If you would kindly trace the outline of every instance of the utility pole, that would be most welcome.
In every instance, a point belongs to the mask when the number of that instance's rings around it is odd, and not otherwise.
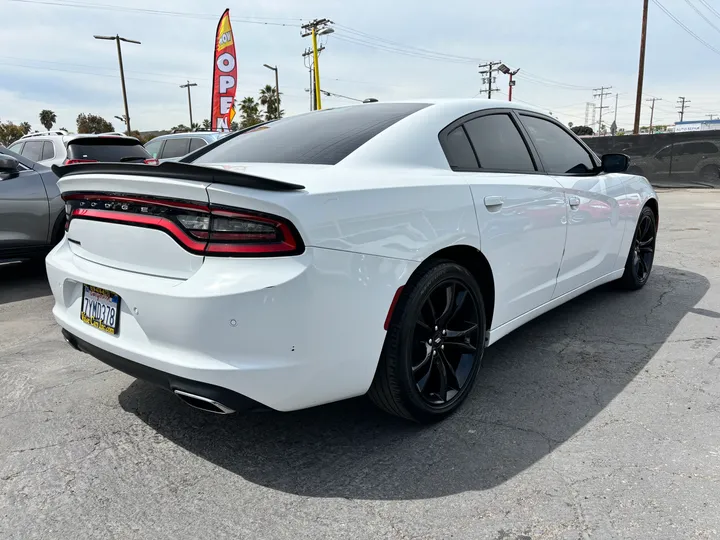
[[[644,76],[645,56],[648,14],[649,0],[643,0],[643,9],[642,22],[641,39],[638,77],[635,114],[633,133],[637,135],[639,133],[642,95]]]
[[[310,90],[311,94],[310,99],[310,110],[313,111],[318,109],[317,104],[317,94],[315,81],[314,64],[312,57],[314,57],[314,50],[308,47],[302,55],[305,58],[310,58],[308,67],[310,74]],[[325,50],[325,46],[320,46],[317,51],[318,54],[324,50]]]
[[[603,109],[608,108],[608,106],[603,106],[603,101],[605,96],[611,95],[611,92],[605,92],[613,87],[601,87],[593,90],[594,93],[593,96],[595,98],[599,97],[600,99],[599,113],[598,130],[598,134],[600,134],[602,129],[602,117]]]
[[[499,89],[493,88],[493,84],[496,79],[493,74],[500,71],[499,66],[502,65],[502,62],[499,61],[495,62],[489,62],[478,66],[482,70],[478,72],[483,75],[482,82],[488,86],[487,91],[488,99],[492,99],[492,91],[499,92]]]
[[[677,102],[679,110],[680,117],[680,121],[682,122],[684,118],[684,114],[685,110],[688,106],[687,104],[692,102],[688,100],[683,96],[680,96]]]
[[[651,112],[649,128],[649,133],[652,134],[653,127],[654,109],[656,100],[661,102],[662,98],[650,98],[652,99],[647,99],[644,101],[650,101],[651,103]]]
[[[123,64],[120,41],[137,44],[141,44],[142,42],[121,37],[119,35],[113,36],[104,36],[94,35],[94,39],[107,40],[112,40],[116,41],[120,72],[125,114],[125,120],[127,133],[129,136],[131,131],[130,122],[130,117],[129,115]]]
[[[195,83],[190,83],[188,79],[187,84],[183,85],[180,85],[180,88],[187,88],[188,99],[189,111],[190,121],[190,125],[189,125],[191,132],[193,128],[193,126],[192,109],[190,88],[198,85]]]
[[[267,64],[264,64],[264,68],[265,67],[275,72],[275,80],[276,84],[275,87],[277,102],[277,112],[276,116],[279,120],[281,110],[280,106],[280,102],[279,81],[278,70],[277,66],[273,67]]]
[[[614,123],[617,124],[617,119],[618,105],[619,93],[616,93],[615,107],[614,114]]]
[[[317,35],[325,35],[335,32],[329,25],[334,23],[328,19],[316,19],[301,26],[301,36],[304,37],[312,36],[312,47],[314,75],[314,79],[316,106],[317,110],[322,110],[320,87],[320,75],[318,57],[319,51],[317,43]]]
[[[713,117],[717,117],[719,115],[715,114],[708,114],[709,116],[709,120],[712,121],[713,119]]]

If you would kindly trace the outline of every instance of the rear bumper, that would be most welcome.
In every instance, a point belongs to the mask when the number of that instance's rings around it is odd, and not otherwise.
[[[227,406],[237,412],[263,408],[262,405],[240,394],[228,389],[194,380],[187,379],[134,362],[109,352],[80,339],[63,328],[62,333],[67,342],[76,349],[92,356],[106,364],[137,379],[146,381],[170,391],[179,390],[193,394],[202,396]]]
[[[198,271],[186,279],[158,277],[113,268],[87,260],[72,252],[64,239],[48,256],[45,263],[55,300],[53,314],[62,328],[85,345],[80,348],[103,360],[119,358],[135,372],[137,364],[148,370],[131,375],[167,386],[174,381],[187,381],[224,389],[281,412],[300,409],[365,394],[372,381],[385,337],[384,321],[396,290],[405,283],[418,263],[310,247],[300,256],[263,259],[207,258]],[[111,290],[120,296],[120,330],[117,336],[108,335],[80,321],[82,283]]]

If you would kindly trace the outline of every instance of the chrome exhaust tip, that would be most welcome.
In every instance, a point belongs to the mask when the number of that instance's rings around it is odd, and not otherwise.
[[[223,415],[235,413],[235,410],[209,398],[204,397],[177,389],[173,389],[174,394],[185,403],[191,407],[216,414],[221,414]]]

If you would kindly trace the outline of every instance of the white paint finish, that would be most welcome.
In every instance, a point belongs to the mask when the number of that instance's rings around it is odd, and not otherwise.
[[[487,258],[493,272],[496,294],[493,327],[501,325],[550,300],[554,291],[566,236],[566,200],[560,184],[551,177],[536,174],[477,173],[455,173],[470,183],[475,203],[481,241],[481,249]],[[485,206],[486,199],[495,197],[502,198],[502,206]]]
[[[372,381],[385,335],[384,322],[395,291],[408,280],[418,263],[329,250],[311,248],[299,257],[256,259],[209,258],[199,271],[186,281],[144,276],[91,263],[74,256],[64,240],[48,258],[47,271],[56,301],[53,312],[59,324],[82,339],[122,357],[186,378],[223,386],[280,411],[293,410],[364,394]],[[79,320],[81,282],[107,288],[121,295],[120,335],[108,336]]]
[[[622,216],[621,204],[625,199],[624,175],[614,174],[602,174],[593,176],[557,176],[553,177],[564,187],[567,199],[577,198],[578,206],[567,206],[568,218],[567,237],[564,254],[554,296],[559,297],[617,269],[618,255],[625,231],[626,221]]]
[[[462,244],[480,250],[490,263],[495,283],[495,315],[489,337],[491,343],[533,318],[602,283],[620,277],[640,209],[655,193],[644,178],[625,175],[570,177],[498,173],[457,173],[449,169],[436,134],[458,117],[488,107],[521,107],[503,102],[465,100],[434,105],[392,126],[335,166],[252,164],[217,164],[237,171],[302,184],[304,191],[276,192],[205,183],[97,174],[62,178],[61,191],[109,191],[203,201],[284,216],[296,225],[308,249],[301,256],[270,258],[204,258],[174,251],[174,241],[161,232],[116,225],[105,227],[71,224],[71,234],[81,233],[85,254],[63,241],[47,258],[48,273],[56,300],[54,312],[59,324],[90,343],[131,360],[187,378],[226,387],[279,410],[292,410],[359,395],[370,386],[385,337],[383,324],[395,292],[427,258],[441,249]],[[123,300],[120,336],[106,336],[79,321],[79,284],[88,283],[118,292]],[[114,252],[111,242],[123,248]],[[577,210],[569,206],[577,198]]]

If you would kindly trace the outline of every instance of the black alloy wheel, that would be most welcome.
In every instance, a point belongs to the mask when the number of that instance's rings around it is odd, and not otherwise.
[[[424,264],[411,278],[406,285],[394,311],[379,364],[368,395],[375,404],[389,413],[422,423],[434,422],[443,418],[457,409],[470,392],[480,366],[484,350],[486,326],[482,292],[474,277],[466,268],[448,260],[435,260]]]
[[[424,400],[431,406],[444,406],[457,397],[469,379],[482,338],[477,304],[472,294],[460,280],[451,279],[437,285],[429,294],[418,315],[412,341],[414,345],[412,355],[412,375],[417,389]]]
[[[639,218],[631,246],[624,273],[620,281],[624,287],[633,290],[638,289],[644,286],[650,275],[654,259],[657,230],[657,221],[654,213],[650,207],[644,207]]]

